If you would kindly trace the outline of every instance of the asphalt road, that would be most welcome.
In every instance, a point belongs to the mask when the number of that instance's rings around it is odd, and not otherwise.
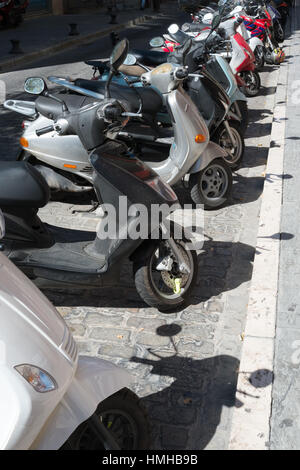
[[[0,80],[4,81],[6,89],[6,99],[18,99],[35,100],[23,91],[24,80],[30,76],[40,76],[46,78],[51,75],[55,75],[88,78],[92,77],[92,69],[83,62],[86,60],[91,59],[108,57],[112,49],[111,41],[109,36],[98,39],[88,44],[80,45],[77,47],[52,56],[31,64],[27,67],[21,67],[17,70],[0,75]],[[168,25],[175,22],[181,24],[187,20],[187,15],[181,12],[175,12],[156,21],[150,21],[138,26],[133,27],[122,31],[119,34],[120,39],[126,37],[129,41],[131,47],[141,49],[145,48],[148,49],[148,43],[150,39],[165,32]],[[0,141],[0,160],[14,160],[19,150],[19,138],[22,133],[21,123],[24,119],[22,115],[11,112],[0,106],[0,126],[1,130]],[[50,89],[52,85],[48,82]]]

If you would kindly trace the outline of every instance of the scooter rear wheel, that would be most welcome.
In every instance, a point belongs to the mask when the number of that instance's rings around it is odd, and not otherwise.
[[[216,209],[221,207],[226,204],[231,194],[232,186],[232,172],[226,161],[222,158],[217,158],[210,163],[206,168],[197,173],[191,175],[189,183],[191,191],[191,197],[195,204],[199,204],[204,205],[204,209]]]
[[[165,240],[161,240],[141,259],[135,262],[133,266],[135,283],[137,291],[141,297],[148,305],[156,308],[164,312],[173,311],[184,307],[190,296],[197,279],[198,267],[196,252],[187,248],[187,240],[183,238],[182,240],[174,240],[184,259],[190,269],[190,273],[180,273],[178,267],[177,261],[168,248]],[[170,256],[173,260],[171,271],[156,270],[160,259],[163,255]],[[176,282],[179,282],[180,289],[176,290]]]

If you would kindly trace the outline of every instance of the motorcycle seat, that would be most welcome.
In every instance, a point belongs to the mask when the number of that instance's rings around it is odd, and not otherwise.
[[[137,61],[138,61],[144,65],[149,66],[157,66],[167,62],[167,57],[168,57],[167,53],[162,51],[142,50],[136,50],[136,49],[129,52],[136,57]]]
[[[37,209],[46,205],[50,197],[50,192],[49,187],[42,175],[31,165],[27,162],[20,162],[0,161],[0,208],[11,207],[21,208],[26,207]]]
[[[49,119],[54,119],[62,114],[62,104],[49,97],[39,96],[35,102],[35,108],[37,112]],[[95,98],[87,97],[83,95],[69,94],[65,94],[53,93],[53,95],[58,97],[64,100],[70,112],[75,111],[84,106],[95,101]]]
[[[140,107],[140,100],[142,103],[142,112],[146,114],[154,115],[160,110],[163,104],[161,95],[157,91],[152,88],[135,87],[134,89],[128,86],[120,85],[112,82],[109,89],[111,97],[128,103],[131,112],[137,112]],[[81,79],[76,79],[74,83],[75,85],[104,95],[106,82],[102,81]],[[140,97],[139,101],[138,95]]]

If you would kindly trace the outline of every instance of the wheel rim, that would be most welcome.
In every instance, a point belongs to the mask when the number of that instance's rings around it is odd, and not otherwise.
[[[156,249],[153,253],[149,265],[151,282],[156,292],[162,297],[168,300],[175,300],[183,295],[188,289],[192,281],[194,273],[194,265],[192,256],[191,251],[185,249],[181,240],[173,240],[175,241],[183,256],[185,261],[191,270],[189,274],[180,273],[176,272],[176,267],[177,263],[175,260],[174,267],[174,272],[164,271],[158,271],[156,268],[158,260],[158,255],[159,249]],[[173,289],[174,280],[176,277],[181,279],[181,288],[180,293],[174,293],[174,287]]]
[[[100,413],[99,417],[104,425],[111,433],[117,443],[122,450],[133,450],[138,448],[138,427],[133,419],[129,414],[122,410],[114,409]],[[99,449],[100,443],[99,438],[90,424],[87,421],[87,425],[83,429],[77,441],[76,449],[81,450],[87,449],[94,450]]]
[[[211,200],[218,199],[222,198],[225,194],[227,190],[228,186],[228,176],[226,171],[221,165],[217,164],[211,164],[203,173],[199,183],[199,186],[206,199]]]
[[[223,129],[222,133],[220,135],[219,141],[219,145],[226,150],[228,156],[226,157],[226,161],[230,164],[235,164],[240,158],[242,154],[242,145],[241,138],[238,132],[235,128],[231,127],[230,126],[231,131],[235,144],[233,145],[231,141],[230,137],[226,129]]]

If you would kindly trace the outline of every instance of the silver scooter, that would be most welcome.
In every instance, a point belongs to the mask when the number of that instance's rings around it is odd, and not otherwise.
[[[169,144],[167,157],[159,161],[145,161],[167,183],[174,185],[184,179],[189,186],[192,200],[198,204],[204,204],[204,208],[216,208],[225,204],[231,194],[232,182],[232,172],[226,161],[227,152],[209,140],[209,132],[206,124],[195,105],[182,87],[182,83],[189,75],[184,67],[167,63],[159,66],[141,77],[145,85],[151,85],[159,90],[161,95],[152,88],[144,88],[150,96],[150,101],[161,100],[161,96],[171,115],[173,124],[172,137],[164,137],[164,132],[156,138],[151,136],[150,141]],[[77,192],[92,188],[92,169],[87,152],[76,135],[64,135],[63,122],[55,123],[55,131],[40,136],[38,130],[54,124],[56,109],[58,114],[62,114],[58,94],[49,96],[42,106],[37,104],[39,99],[34,103],[9,100],[4,103],[5,107],[21,113],[25,111],[33,120],[25,122],[25,129],[21,142],[24,152],[19,159],[29,159],[43,175],[51,188]],[[49,77],[49,81],[85,96],[63,94],[64,99],[81,100],[84,105],[87,95],[92,100],[104,99],[104,95],[77,86],[67,79],[56,77]],[[138,139],[138,124],[132,133],[122,130],[117,137],[123,139],[129,138]],[[139,108],[134,110],[130,115],[138,120],[143,118],[143,107],[141,102]],[[156,109],[160,109],[163,102],[159,101]],[[138,91],[127,88],[133,95]],[[144,89],[140,87],[138,93]],[[66,102],[70,108],[70,101]]]

